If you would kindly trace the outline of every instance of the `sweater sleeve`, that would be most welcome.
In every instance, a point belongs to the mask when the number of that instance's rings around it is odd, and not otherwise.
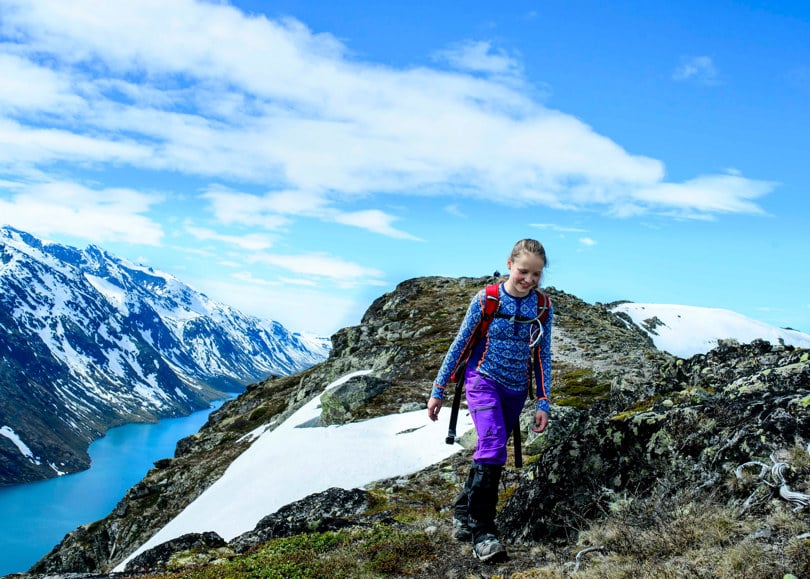
[[[468,343],[472,338],[476,327],[483,317],[483,301],[486,291],[482,289],[474,296],[469,305],[460,327],[446,355],[432,386],[431,397],[443,400],[446,386]]]
[[[551,358],[551,347],[552,325],[554,313],[552,304],[550,302],[548,315],[543,324],[543,334],[539,343],[540,357],[542,372],[542,380],[538,382],[536,409],[549,412],[551,386],[552,367]]]

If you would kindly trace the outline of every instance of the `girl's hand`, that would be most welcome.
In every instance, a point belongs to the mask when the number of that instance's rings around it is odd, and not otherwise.
[[[542,433],[546,428],[548,424],[548,413],[541,410],[537,410],[535,416],[535,426],[532,427],[532,431],[536,433]]]
[[[428,402],[427,406],[428,410],[428,414],[431,421],[438,421],[438,414],[441,408],[442,404],[442,400],[432,397],[431,397]]]

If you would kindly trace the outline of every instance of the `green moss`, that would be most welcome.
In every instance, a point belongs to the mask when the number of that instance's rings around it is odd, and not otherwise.
[[[436,348],[438,349],[445,350],[449,349],[450,345],[452,344],[452,340],[445,337],[438,339],[427,341],[423,345],[419,345],[419,348],[423,348],[432,349]]]
[[[431,559],[435,550],[430,538],[421,530],[403,530],[391,525],[376,525],[371,528],[296,535],[291,537],[272,539],[251,553],[231,560],[221,559],[205,566],[185,570],[176,568],[164,577],[195,579],[224,579],[252,577],[293,579],[319,577],[350,577],[411,576],[427,561]]]
[[[378,525],[373,529],[368,537],[356,544],[360,555],[366,562],[363,569],[375,574],[402,576],[412,575],[415,562],[430,558],[434,551],[432,543],[428,537],[422,532],[398,530],[390,526]]]
[[[642,400],[625,410],[611,417],[610,420],[617,421],[624,421],[637,415],[640,414],[651,411],[658,396],[650,398]]]
[[[590,369],[577,369],[563,374],[557,379],[553,392],[553,400],[556,405],[578,408],[588,408],[596,401],[608,397],[610,390],[610,384],[599,382]]]
[[[267,407],[263,406],[255,409],[250,413],[248,420],[252,422],[262,420],[267,414]]]
[[[409,486],[384,489],[380,488],[369,490],[369,514],[386,512],[397,521],[406,524],[421,520],[438,512],[452,500],[458,491],[458,481],[443,479],[437,484],[432,484],[426,488]]]
[[[273,416],[282,412],[287,408],[286,400],[280,399],[272,400],[256,408],[249,414],[248,419],[249,422],[262,422]]]

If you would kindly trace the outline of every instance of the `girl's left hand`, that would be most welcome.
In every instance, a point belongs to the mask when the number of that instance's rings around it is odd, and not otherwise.
[[[532,431],[536,433],[542,433],[546,428],[548,424],[548,413],[541,410],[537,410],[535,416],[535,426],[532,427]]]

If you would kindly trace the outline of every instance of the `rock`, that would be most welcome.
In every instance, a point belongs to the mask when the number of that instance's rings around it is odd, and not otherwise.
[[[224,547],[227,543],[216,532],[206,532],[204,533],[190,533],[160,544],[140,554],[131,560],[125,567],[126,573],[166,572],[168,563],[179,553],[195,550],[204,552]]]
[[[338,488],[332,488],[323,492],[311,495],[281,508],[276,512],[261,519],[254,529],[235,538],[230,542],[230,546],[238,553],[244,552],[257,545],[263,543],[272,538],[285,537],[307,532],[321,532],[338,530],[356,522],[357,517],[367,511],[369,506],[369,496],[367,492],[359,489],[346,490]]]
[[[363,375],[353,377],[347,381],[321,394],[321,417],[320,421],[322,425],[342,424],[351,421],[357,409],[376,396],[381,394],[390,386],[390,382],[371,375]]]

